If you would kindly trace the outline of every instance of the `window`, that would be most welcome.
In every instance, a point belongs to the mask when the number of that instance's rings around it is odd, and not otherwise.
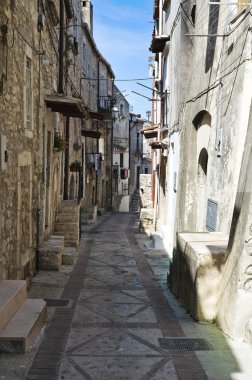
[[[75,16],[73,23],[73,36],[77,43],[78,39],[78,27],[77,23],[78,23],[77,19]]]
[[[32,129],[32,71],[32,62],[30,58],[26,57],[26,128],[28,129]]]
[[[196,5],[195,3],[192,7],[191,12],[191,18],[193,26],[195,27],[196,15]]]
[[[124,117],[124,108],[123,104],[120,104],[120,117]]]
[[[148,168],[145,168],[145,174],[148,174]]]
[[[124,165],[122,164],[124,164],[123,153],[120,153],[120,166],[122,169]]]

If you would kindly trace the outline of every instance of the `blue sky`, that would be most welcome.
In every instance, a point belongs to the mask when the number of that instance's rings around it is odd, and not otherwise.
[[[148,61],[148,57],[152,55],[149,49],[153,25],[152,21],[153,0],[93,0],[94,12],[94,37],[98,48],[111,65],[117,79],[149,78]],[[128,101],[133,107],[135,113],[141,113],[142,117],[146,118],[146,111],[151,109],[151,102],[131,92],[133,90],[147,96],[151,96],[151,91],[144,88],[136,84],[136,82],[116,82],[117,87],[122,91]],[[151,88],[152,80],[140,81]]]

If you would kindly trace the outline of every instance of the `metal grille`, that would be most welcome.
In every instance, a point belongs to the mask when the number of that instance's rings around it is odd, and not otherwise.
[[[192,351],[205,350],[212,350],[212,348],[208,343],[208,342],[203,339],[198,339],[178,338],[159,338],[159,343],[161,348],[171,350],[188,350]]]
[[[68,299],[57,299],[47,298],[49,299],[44,299],[44,300],[46,303],[48,307],[70,307],[70,300]]]

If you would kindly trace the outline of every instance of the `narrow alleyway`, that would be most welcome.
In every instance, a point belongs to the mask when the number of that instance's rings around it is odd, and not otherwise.
[[[95,380],[106,379],[120,380],[127,379],[183,379],[204,379],[204,373],[193,351],[182,354],[178,351],[171,352],[160,348],[158,339],[165,336],[173,337],[184,336],[183,332],[176,319],[156,280],[153,276],[151,269],[138,244],[134,228],[134,217],[129,214],[117,214],[111,215],[103,224],[94,228],[83,238],[80,256],[68,283],[62,295],[63,299],[71,299],[74,303],[72,308],[58,309],[47,331],[29,374],[29,379],[52,379],[57,377],[59,365],[59,379],[91,379]],[[162,268],[165,276],[167,268]]]
[[[168,380],[183,379],[187,380],[216,379],[248,380],[251,367],[248,352],[236,341],[232,348],[214,325],[201,325],[192,320],[169,291],[166,276],[169,266],[169,260],[165,252],[144,248],[144,244],[149,241],[148,236],[138,233],[136,216],[128,213],[112,213],[102,217],[94,227],[87,227],[82,236],[78,259],[72,269],[65,268],[60,272],[40,272],[34,279],[30,295],[58,299],[63,305],[49,304],[49,322],[43,335],[27,355],[0,354],[0,379],[13,380],[17,379],[42,380],[83,380]],[[235,348],[249,369],[240,368],[233,354]],[[171,344],[168,348],[163,344]],[[162,338],[168,339],[165,343]]]

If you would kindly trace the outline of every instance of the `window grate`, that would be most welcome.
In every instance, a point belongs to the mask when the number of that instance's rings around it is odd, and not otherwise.
[[[159,342],[160,346],[162,349],[175,350],[186,350],[191,351],[208,350],[212,350],[212,348],[208,343],[206,340],[193,338],[194,339],[182,338],[159,338]]]

